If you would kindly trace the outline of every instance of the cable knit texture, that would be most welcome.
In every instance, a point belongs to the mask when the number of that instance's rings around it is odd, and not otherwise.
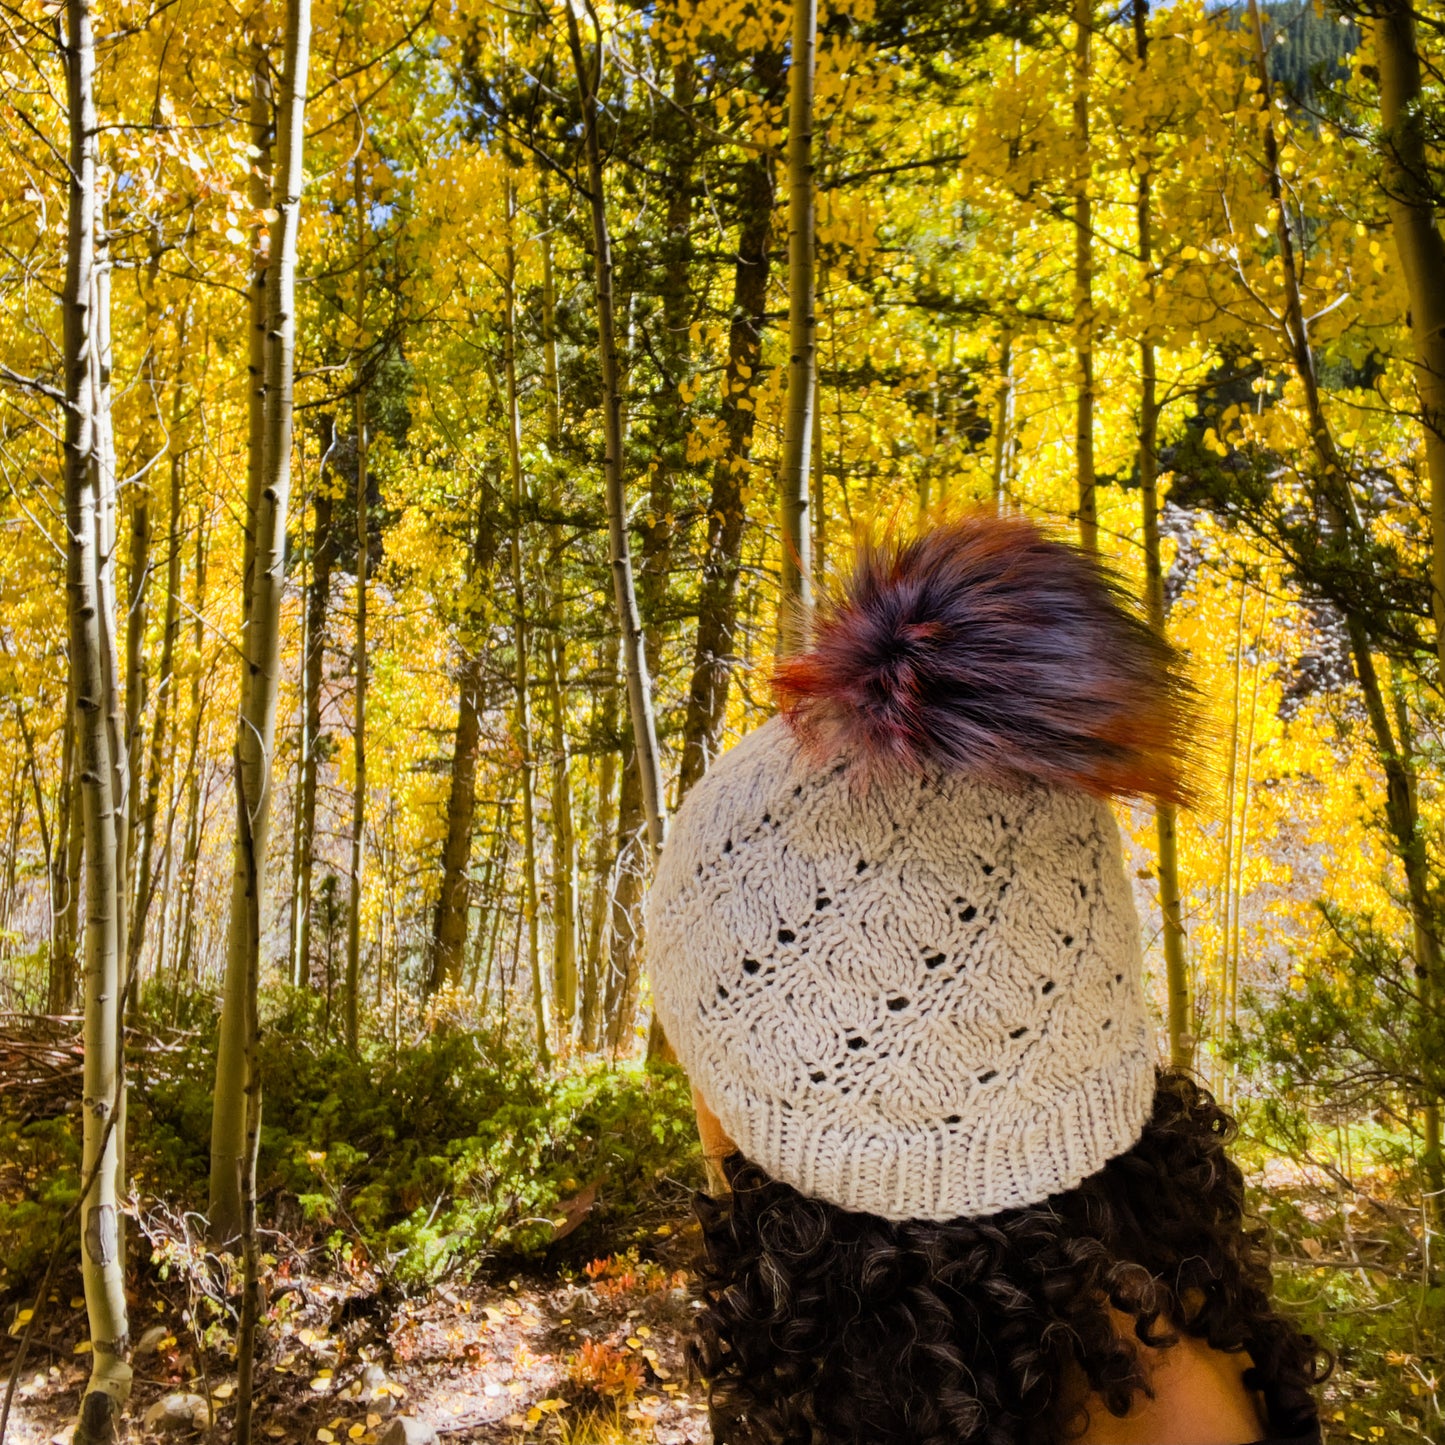
[[[1142,994],[1139,931],[1110,805],[1077,788],[1033,780],[997,781],[942,767],[859,782],[844,757],[820,766],[776,718],[721,757],[680,808],[648,904],[649,959],[658,1013],[682,1064],[743,1153],[776,1178],[836,1205],[893,1219],[983,1216],[1070,1189],[1136,1143],[1150,1114],[1155,1086],[1153,1040]]]

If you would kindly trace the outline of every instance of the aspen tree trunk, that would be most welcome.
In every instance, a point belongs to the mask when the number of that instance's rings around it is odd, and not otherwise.
[[[604,421],[604,480],[609,529],[610,564],[625,661],[628,698],[640,792],[651,855],[657,855],[665,842],[666,820],[662,776],[652,694],[631,559],[624,477],[621,379],[618,362],[613,301],[611,242],[606,210],[597,95],[605,52],[599,32],[595,49],[596,70],[584,58],[576,10],[569,4],[565,8],[569,43],[581,97],[594,256]]]
[[[46,1009],[52,1014],[68,1013],[74,1005],[75,980],[76,918],[78,888],[71,879],[79,869],[82,834],[81,829],[80,785],[76,757],[77,718],[72,677],[68,686],[65,718],[62,734],[61,780],[57,795],[54,851],[51,860],[51,891],[55,943],[51,954]]]
[[[674,65],[672,106],[665,112],[667,165],[672,179],[666,210],[661,289],[661,334],[652,344],[662,372],[661,393],[654,404],[653,463],[650,469],[649,506],[642,530],[641,580],[645,651],[650,676],[657,676],[662,666],[666,610],[674,563],[676,479],[685,461],[687,414],[679,389],[690,368],[688,288],[691,251],[693,131],[686,115],[695,95],[694,69],[690,60]],[[661,1059],[676,1063],[655,1012],[649,1024],[646,1058],[651,1062]],[[636,965],[632,962],[623,1005],[636,996]],[[640,946],[631,950],[635,960],[641,953]]]
[[[101,609],[102,666],[106,700],[106,722],[110,751],[119,897],[118,948],[122,966],[120,1010],[117,1020],[117,1059],[123,1076],[125,1067],[124,1039],[126,1003],[133,980],[124,970],[129,956],[131,878],[128,740],[117,622],[118,484],[112,413],[113,359],[111,324],[112,258],[103,196],[97,196],[93,278],[95,343],[90,349],[92,383],[96,393],[95,407],[98,538],[98,581]],[[116,1138],[116,1186],[118,1198],[126,1193],[127,1094],[123,1082],[117,1095]],[[125,1258],[125,1214],[117,1213],[117,1225],[122,1271]]]
[[[1383,176],[1396,246],[1410,302],[1409,318],[1416,351],[1416,375],[1422,415],[1430,494],[1432,591],[1438,655],[1445,673],[1445,241],[1437,224],[1425,140],[1421,68],[1412,0],[1386,0],[1375,13],[1373,28],[1380,87]]]
[[[92,460],[97,472],[98,585],[101,602],[102,667],[106,701],[106,726],[109,739],[120,908],[117,924],[122,969],[129,956],[130,886],[130,830],[128,736],[117,624],[118,491],[112,417],[111,256],[103,199],[97,195],[94,264],[92,271],[94,343],[89,350],[92,380],[96,395],[94,418],[96,441]],[[120,1097],[118,1188],[122,1187],[124,1171],[126,1097],[123,1088]],[[122,1017],[117,1026],[123,1031],[124,995],[130,979],[122,972]],[[123,1032],[118,1056],[124,1069]]]
[[[564,595],[564,541],[560,518],[563,502],[561,472],[555,465],[561,442],[558,352],[556,330],[556,295],[548,200],[544,179],[541,195],[542,229],[542,332],[544,379],[544,412],[548,449],[555,463],[549,501],[552,518],[548,531],[547,637],[544,645],[551,751],[550,793],[552,816],[553,986],[556,1013],[570,1038],[578,1010],[579,919],[578,915],[579,857],[575,823],[564,683],[567,672]]]
[[[586,960],[583,987],[581,1030],[582,1046],[587,1051],[594,1051],[601,1042],[604,1020],[604,966],[611,956],[608,935],[608,904],[611,893],[613,814],[616,803],[618,751],[610,746],[603,751],[600,763],[594,816],[592,820],[592,880]],[[609,739],[616,735],[618,724],[618,689],[613,685],[607,688],[603,700],[599,734]]]
[[[318,464],[312,506],[311,574],[306,590],[305,606],[303,672],[305,746],[302,759],[298,852],[297,927],[292,965],[293,984],[303,988],[310,978],[318,772],[322,759],[321,698],[325,664],[332,570],[338,546],[333,528],[334,503],[326,473],[326,462],[334,441],[335,418],[322,416],[322,453]]]
[[[1193,1066],[1195,1040],[1190,1008],[1192,993],[1178,872],[1177,809],[1173,803],[1155,804],[1157,865],[1167,997],[1167,1035],[1171,1066],[1186,1070]],[[1138,443],[1138,455],[1145,562],[1145,603],[1150,624],[1162,638],[1166,629],[1159,523],[1158,476],[1158,432],[1159,414],[1156,350],[1146,324],[1140,343],[1141,386]],[[1137,181],[1136,204],[1137,239],[1141,269],[1150,303],[1146,310],[1152,319],[1156,280],[1152,255],[1152,171],[1147,164]],[[1148,64],[1148,0],[1135,0],[1133,15],[1137,60],[1142,79]]]
[[[636,1008],[639,968],[641,907],[645,889],[647,863],[645,831],[645,814],[633,750],[625,755],[619,796],[617,838],[611,891],[607,954],[608,965],[604,996],[605,1045],[614,1056],[622,1051]]]
[[[1097,508],[1094,451],[1094,362],[1093,279],[1090,108],[1092,65],[1093,0],[1074,0],[1075,42],[1073,84],[1073,123],[1076,152],[1076,171],[1073,202],[1075,230],[1074,291],[1076,354],[1078,373],[1075,432],[1079,535],[1082,546],[1090,552],[1097,552]]]
[[[1243,664],[1244,621],[1249,591],[1247,581],[1242,581],[1235,628],[1234,657],[1228,756],[1223,792],[1225,813],[1223,865],[1221,871],[1220,902],[1222,913],[1217,992],[1215,1002],[1214,1072],[1212,1082],[1216,1092],[1222,1091],[1222,1062],[1219,1056],[1219,1043],[1223,1036],[1227,1011],[1229,942],[1232,901],[1231,881],[1235,854],[1236,785],[1238,773]]]
[[[248,121],[250,143],[253,151],[248,193],[255,219],[251,233],[253,263],[248,292],[248,425],[246,521],[243,531],[242,629],[249,627],[257,546],[256,520],[264,485],[268,336],[268,268],[274,257],[266,238],[275,239],[274,227],[263,226],[263,213],[272,203],[274,186],[272,145],[274,120],[268,50],[257,35],[251,42],[251,85]],[[244,711],[251,681],[250,669],[243,667],[241,679],[242,707]]]
[[[154,949],[154,974],[159,981],[170,973],[175,936],[175,922],[178,901],[172,888],[177,850],[173,843],[173,831],[178,809],[181,778],[178,771],[173,745],[171,763],[166,776],[166,838],[161,850],[160,864],[152,889],[158,892],[160,903]],[[177,731],[173,722],[171,728],[173,733]]]
[[[199,763],[205,710],[201,671],[205,642],[205,615],[207,560],[205,506],[198,502],[193,570],[193,594],[192,648],[194,655],[194,668],[191,675],[189,702],[190,728],[186,790],[186,816],[182,861],[180,873],[182,908],[176,971],[177,989],[182,971],[191,969],[195,948],[195,899],[202,826],[202,769]]]
[[[397,847],[395,833],[396,796],[392,793],[388,798],[381,840],[378,847],[378,857],[383,884],[384,906],[379,912],[377,945],[375,1003],[379,1014],[384,1002],[384,983],[388,971],[386,966],[389,956],[393,961],[391,972],[395,978],[398,931],[396,924],[396,869]],[[391,926],[388,936],[388,922]]]
[[[460,987],[469,901],[469,866],[475,805],[476,772],[480,741],[480,697],[483,681],[480,655],[468,652],[460,667],[459,710],[455,733],[443,858],[443,875],[434,921],[427,995],[448,987]]]
[[[147,699],[145,641],[147,628],[153,523],[148,478],[139,484],[130,508],[125,640],[125,675],[124,698],[127,771],[126,800],[126,851],[131,873],[138,863],[143,796],[142,769],[145,759],[143,717]],[[130,916],[127,956],[127,977],[133,977],[140,957],[135,937],[143,931],[143,901],[127,879],[126,895]]]
[[[0,962],[10,954],[7,942],[14,899],[17,871],[17,857],[25,807],[21,763],[18,757],[12,762],[10,789],[10,817],[7,844],[4,856],[4,879],[0,889]]]
[[[809,479],[816,382],[815,245],[814,203],[813,110],[817,0],[793,0],[788,122],[789,368],[781,479],[781,588],[778,650],[785,655],[803,650],[809,635],[813,599]]]
[[[1244,775],[1241,790],[1240,816],[1236,854],[1227,996],[1228,1006],[1226,1024],[1231,1031],[1238,1026],[1238,991],[1244,866],[1247,855],[1249,814],[1251,797],[1255,728],[1258,709],[1258,697],[1261,662],[1257,636],[1255,658],[1253,662],[1248,721],[1244,743]],[[1267,599],[1262,598],[1261,613],[1261,629]]]
[[[256,1334],[262,1308],[256,1202],[256,1174],[262,1106],[262,1089],[259,1054],[260,890],[251,805],[245,791],[245,771],[238,753],[234,760],[233,773],[237,791],[237,842],[247,876],[247,898],[251,914],[246,931],[244,1049],[245,1140],[241,1169],[242,1219],[240,1235],[243,1266],[242,1298],[237,1339],[238,1382],[235,1445],[251,1445]]]
[[[994,454],[992,466],[992,492],[995,511],[1001,516],[1008,508],[1009,463],[1012,438],[1014,399],[1013,395],[1012,334],[1006,327],[1000,341],[1000,372],[1002,383],[996,405],[994,427],[995,435]]]
[[[508,798],[498,802],[493,855],[497,862],[488,886],[480,899],[481,907],[489,912],[491,920],[488,936],[485,973],[481,982],[480,1002],[483,1012],[487,1012],[493,970],[496,966],[503,1011],[505,1011],[505,980],[500,961],[499,947],[505,910],[505,874],[510,828],[512,800]]]
[[[510,566],[513,600],[514,666],[514,734],[520,757],[524,857],[523,902],[526,918],[529,975],[531,980],[537,1053],[545,1069],[551,1066],[547,1005],[541,964],[535,809],[535,765],[529,695],[528,630],[525,601],[523,531],[528,500],[521,462],[521,421],[516,368],[515,227],[516,204],[514,186],[509,177],[506,194],[506,237],[503,281],[505,402],[507,414],[507,440],[512,519]],[[560,1029],[570,1027],[570,1019],[559,1022]]]
[[[544,646],[552,755],[550,796],[552,819],[553,971],[554,1004],[560,1037],[570,1041],[576,1026],[578,1003],[578,850],[570,772],[570,748],[566,732],[563,645],[560,635],[561,617],[552,617]]]
[[[354,426],[357,453],[355,495],[357,561],[354,670],[355,674],[353,743],[354,775],[349,864],[349,895],[345,1019],[346,1045],[353,1055],[358,1051],[361,978],[361,928],[367,783],[366,762],[366,710],[368,674],[367,603],[369,545],[366,413],[366,387],[359,378],[354,397]],[[366,199],[361,167],[364,130],[358,136],[358,152],[355,164],[353,201],[358,225],[358,340],[364,334],[366,293],[364,244]]]
[[[58,916],[53,888],[56,841],[48,818],[40,765],[35,740],[22,699],[17,694],[13,699],[18,730],[24,752],[23,769],[33,793],[47,884],[48,936],[49,957],[53,962],[56,952]],[[23,811],[23,798],[18,792],[14,827],[15,839],[11,846],[9,858],[10,890],[12,904],[21,815]],[[0,635],[0,652],[9,659],[11,655],[4,637]],[[22,765],[17,759],[17,778]]]
[[[359,386],[355,395],[357,470],[355,498],[357,547],[353,745],[354,774],[349,859],[349,888],[345,1015],[346,1047],[355,1054],[359,1036],[359,1000],[361,985],[361,916],[363,881],[367,777],[366,770],[367,630],[367,585],[368,562],[367,449],[365,435],[365,389]]]
[[[140,829],[136,895],[129,945],[128,975],[135,975],[144,945],[154,886],[154,850],[156,826],[176,681],[174,674],[176,647],[180,629],[179,596],[181,584],[181,514],[183,502],[184,455],[179,450],[173,450],[170,460],[169,511],[167,527],[166,587],[161,653],[143,801],[140,810]],[[179,376],[172,402],[171,444],[174,449],[181,419],[183,385]],[[182,369],[184,365],[186,339],[184,323],[178,337]],[[133,778],[132,787],[138,787],[138,778]],[[133,731],[132,737],[138,745],[138,736]]]
[[[276,704],[280,673],[279,643],[292,437],[296,249],[301,200],[305,108],[310,36],[310,0],[287,0],[284,54],[272,203],[278,219],[271,225],[267,281],[267,331],[263,452],[257,508],[246,520],[255,537],[243,676],[248,679],[238,731],[239,764],[249,807],[258,896],[254,916],[260,919],[264,902]],[[238,838],[234,865],[224,994],[218,1044],[211,1141],[210,1226],[215,1240],[233,1239],[242,1226],[242,1178],[246,1149],[246,1037],[250,908],[248,877]]]
[[[106,613],[101,577],[101,497],[105,467],[100,409],[106,397],[96,362],[102,341],[96,280],[97,178],[97,122],[94,97],[95,57],[91,0],[66,0],[66,53],[69,120],[69,182],[67,268],[63,297],[65,382],[65,483],[69,638],[85,839],[86,903],[82,1177],[88,1186],[81,1210],[82,1273],[92,1348],[91,1373],[82,1401],[75,1439],[82,1445],[114,1441],[131,1380],[118,1195],[123,1083],[120,1052],[123,886],[120,833],[123,828],[109,725],[116,702],[107,696],[106,651],[113,646],[114,612]]]
[[[691,61],[674,66],[672,106],[663,113],[665,156],[671,183],[666,206],[660,289],[661,330],[650,345],[662,373],[654,403],[651,441],[653,454],[647,511],[641,526],[640,584],[645,646],[650,673],[656,677],[662,658],[663,624],[674,561],[675,482],[684,465],[687,427],[686,411],[679,389],[689,370],[688,287],[691,252],[692,129],[685,114],[694,97]]]
[[[70,827],[66,856],[66,906],[64,927],[67,946],[65,985],[65,1012],[73,1011],[77,1003],[77,987],[82,981],[77,975],[83,967],[80,952],[82,945],[81,903],[83,891],[84,840],[85,836],[79,739],[77,735],[75,741],[70,789]],[[75,711],[72,693],[71,712]]]
[[[466,969],[465,990],[470,997],[477,999],[484,1014],[486,1007],[485,984],[479,998],[477,991],[483,956],[486,952],[488,936],[495,933],[496,917],[499,911],[495,905],[498,888],[498,871],[501,865],[504,846],[503,825],[503,802],[498,800],[490,833],[486,862],[477,896],[477,921]],[[487,966],[489,976],[491,959],[488,955]]]
[[[1354,665],[1386,785],[1386,823],[1405,874],[1413,934],[1416,978],[1422,1017],[1432,1020],[1441,1003],[1441,950],[1431,898],[1429,863],[1419,818],[1409,753],[1391,723],[1365,619],[1351,609],[1343,609]],[[1302,302],[1293,233],[1281,171],[1263,29],[1257,0],[1249,0],[1249,12],[1255,45],[1255,63],[1266,120],[1262,128],[1266,177],[1273,205],[1286,304],[1282,327],[1304,394],[1313,450],[1319,467],[1318,492],[1333,536],[1358,542],[1364,531],[1346,471],[1324,412]],[[1421,1103],[1424,1143],[1422,1164],[1427,1191],[1438,1201],[1445,1196],[1445,1158],[1442,1154],[1440,1091],[1427,1084]]]
[[[289,957],[286,979],[294,989],[302,985],[300,921],[301,899],[303,816],[302,798],[310,752],[306,687],[307,661],[310,655],[309,622],[309,551],[306,518],[311,509],[312,495],[304,480],[304,433],[297,451],[298,469],[303,479],[299,511],[298,537],[301,545],[296,564],[296,580],[300,595],[300,638],[301,680],[297,707],[295,775],[292,800],[291,885],[288,903],[288,936]]]
[[[741,163],[738,181],[739,226],[722,409],[727,448],[713,467],[700,586],[698,623],[688,696],[678,791],[682,798],[701,777],[721,745],[737,629],[737,594],[746,510],[742,490],[749,468],[755,413],[749,394],[756,383],[767,305],[774,184],[772,159],[759,153]],[[776,84],[777,56],[766,58],[774,74],[770,77]]]
[[[823,418],[820,383],[815,380],[814,411],[811,430],[810,459],[811,495],[810,508],[813,520],[812,555],[812,568],[818,578],[826,577],[828,562],[827,500],[825,493],[825,458]],[[821,274],[817,288],[818,306],[822,310],[828,295],[828,275],[825,268]],[[836,322],[830,323],[830,330],[836,331]]]
[[[479,751],[487,642],[485,625],[478,619],[478,635],[466,644],[459,671],[459,709],[455,734],[442,862],[442,880],[435,914],[426,992],[429,996],[445,988],[461,985],[470,894],[469,873],[476,799],[476,774]],[[479,502],[477,524],[470,564],[469,583],[473,589],[492,572],[497,545],[490,486],[483,486]]]
[[[126,972],[136,993],[151,893],[144,837],[148,777],[144,744],[144,712],[148,699],[145,651],[154,536],[153,502],[149,470],[137,485],[131,507],[126,624],[126,741],[128,765],[127,794],[127,855],[136,886],[127,881],[127,896],[130,913]],[[144,311],[147,345],[144,369],[150,404],[142,434],[142,454],[149,460],[161,450],[158,429],[151,418],[158,419],[161,387],[156,365],[157,343],[161,328],[161,312],[156,291],[161,256],[154,236],[144,283],[136,273]],[[172,444],[180,391],[179,383],[172,393]],[[184,365],[184,336],[182,331],[177,356]],[[133,1016],[138,1004],[134,992],[127,1003]],[[171,450],[171,467],[173,472],[177,455]]]

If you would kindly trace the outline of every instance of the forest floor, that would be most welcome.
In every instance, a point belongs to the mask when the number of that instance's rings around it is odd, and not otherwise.
[[[422,1445],[434,1439],[494,1445],[550,1440],[582,1445],[650,1442],[654,1445],[691,1445],[711,1439],[700,1389],[688,1380],[682,1350],[692,1310],[689,1270],[697,1251],[697,1228],[681,1199],[674,1218],[650,1221],[622,1251],[579,1264],[556,1262],[521,1273],[438,1287],[423,1297],[388,1302],[365,1265],[317,1276],[300,1257],[279,1260],[269,1295],[274,1317],[257,1374],[256,1440],[329,1445]],[[136,1375],[128,1415],[131,1440],[219,1441],[234,1438],[236,1376],[232,1344],[202,1350],[193,1326],[198,1310],[194,1279],[177,1270],[163,1282],[148,1268],[131,1302]],[[87,1371],[86,1319],[76,1277],[52,1295],[18,1385],[6,1439],[14,1445],[68,1445]],[[0,1369],[14,1359],[13,1347],[0,1352]]]

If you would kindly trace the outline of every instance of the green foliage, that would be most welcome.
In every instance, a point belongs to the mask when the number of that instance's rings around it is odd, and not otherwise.
[[[0,1114],[0,1295],[42,1273],[55,1241],[55,1228],[79,1193],[80,1138],[78,1118],[70,1115],[24,1122]],[[67,1257],[78,1257],[78,1237],[73,1229],[61,1243]]]
[[[1310,958],[1294,968],[1288,988],[1267,994],[1250,991],[1248,1001],[1259,1026],[1237,1036],[1226,1052],[1245,1076],[1265,1086],[1253,1107],[1261,1124],[1285,1151],[1298,1158],[1321,1125],[1333,1129],[1343,1121],[1368,1121],[1369,1157],[1411,1179],[1420,1165],[1421,1110],[1426,1100],[1440,1097],[1443,1023],[1435,1011],[1423,1008],[1412,954],[1377,918],[1353,913],[1327,901],[1321,904],[1322,936]]]
[[[596,1184],[596,1201],[587,1223],[619,1222],[649,1201],[663,1176],[694,1186],[702,1182],[689,1092],[679,1072],[595,1063],[544,1075],[529,1054],[504,1041],[450,1026],[395,1051],[375,1042],[357,1058],[323,1033],[314,995],[288,993],[269,1001],[263,1048],[263,1127],[258,1179],[263,1194],[279,1194],[278,1213],[293,1199],[298,1225],[363,1246],[382,1273],[399,1287],[415,1286],[475,1265],[490,1253],[532,1254],[551,1243],[565,1202]],[[214,1027],[188,1035],[186,1048],[166,1056],[165,1070],[137,1080],[133,1108],[136,1167],[145,1189],[184,1194],[193,1206],[204,1205]]]
[[[1268,62],[1271,78],[1281,85],[1295,106],[1308,110],[1315,108],[1321,90],[1340,85],[1347,78],[1350,58],[1360,45],[1361,33],[1355,21],[1334,6],[1321,6],[1313,0],[1291,0],[1287,3],[1259,6],[1269,48]],[[1227,23],[1233,26],[1249,26],[1248,8],[1234,3],[1223,8]]]
[[[1400,1442],[1436,1439],[1440,1421],[1441,1340],[1445,1338],[1445,1291],[1431,1283],[1408,1212],[1370,1185],[1385,1184],[1378,1178],[1355,1190],[1274,1189],[1255,1204],[1271,1233],[1276,1257],[1275,1286],[1279,1301],[1334,1358],[1334,1369],[1326,1388],[1322,1411],[1331,1439]]]
[[[362,1251],[394,1288],[407,1290],[475,1267],[490,1255],[528,1256],[548,1248],[564,1222],[582,1243],[597,1229],[614,1231],[655,1201],[663,1180],[677,1192],[703,1183],[687,1082],[677,1070],[590,1062],[544,1075],[524,1047],[452,1025],[394,1049],[375,1041],[357,1058],[324,1032],[320,1004],[312,994],[285,992],[267,997],[265,1011],[262,1147],[257,1180],[267,1209],[291,1234],[330,1243],[334,1253]],[[175,999],[149,990],[143,1002],[152,1016],[169,1011],[177,1024],[130,1051],[129,1166],[136,1194],[194,1212],[205,1210],[216,1024],[206,999]],[[69,1111],[36,1120],[0,1116],[0,1293],[34,1285],[54,1244],[54,1228],[79,1190],[79,1118]],[[62,1247],[76,1255],[71,1229]]]

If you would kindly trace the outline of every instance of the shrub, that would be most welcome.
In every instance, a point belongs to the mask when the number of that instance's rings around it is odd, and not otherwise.
[[[313,997],[290,993],[267,1000],[263,1065],[263,1123],[258,1178],[263,1204],[284,1210],[293,1197],[303,1224],[362,1246],[385,1279],[404,1289],[474,1266],[489,1254],[534,1255],[556,1238],[564,1203],[595,1186],[589,1220],[617,1222],[651,1199],[659,1179],[671,1175],[690,1188],[702,1182],[689,1093],[680,1072],[586,1062],[544,1074],[524,1047],[468,1029],[442,1026],[396,1053],[374,1042],[357,1057],[322,1034]],[[214,1029],[195,1031],[163,1071],[150,1072],[137,1087],[135,1161],[147,1187],[167,1186],[188,1193],[193,1207],[204,1200]]]

